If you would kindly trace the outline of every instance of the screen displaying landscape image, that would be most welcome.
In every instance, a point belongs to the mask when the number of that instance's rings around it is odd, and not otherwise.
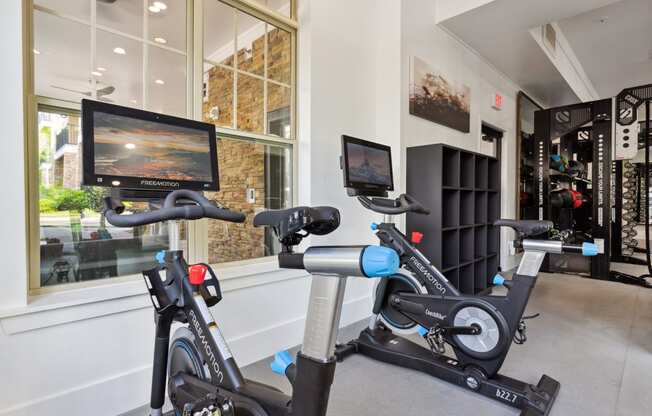
[[[349,181],[354,182],[388,186],[392,184],[390,155],[387,151],[352,143],[347,143],[347,149],[348,167]]]
[[[213,181],[211,168],[209,134],[205,131],[169,125],[163,123],[141,120],[97,111],[94,115],[94,131],[95,175],[103,175],[188,181],[209,182]]]

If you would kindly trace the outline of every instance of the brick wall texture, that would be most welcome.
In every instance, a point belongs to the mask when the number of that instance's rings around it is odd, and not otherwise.
[[[260,257],[265,254],[264,240],[265,230],[253,227],[253,216],[265,208],[265,145],[220,138],[218,145],[218,161],[220,173],[220,191],[208,196],[232,209],[245,213],[248,217],[243,225],[213,221],[209,221],[209,262],[214,263],[241,260]],[[215,66],[208,71],[208,99],[203,103],[204,120],[222,127],[236,127],[238,130],[257,133],[265,133],[264,118],[264,80],[238,72],[236,92],[237,96],[237,121],[233,126],[234,73],[232,69]],[[268,31],[268,77],[273,80],[289,84],[291,80],[291,50],[290,35],[278,29]],[[242,48],[237,53],[238,69],[261,76],[264,76],[264,35],[252,42],[250,49]],[[276,110],[289,107],[291,98],[290,88],[268,82],[268,114]],[[247,189],[254,189],[256,198],[254,203],[247,202]],[[219,118],[211,117],[211,110],[216,106],[219,110]],[[232,56],[221,62],[230,66],[234,60]]]

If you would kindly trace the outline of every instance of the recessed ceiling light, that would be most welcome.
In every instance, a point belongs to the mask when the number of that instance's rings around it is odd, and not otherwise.
[[[113,51],[115,54],[124,55],[126,54],[126,50],[124,48],[120,47],[117,47],[113,49]]]
[[[165,83],[164,81],[160,79],[156,79],[155,82],[155,83],[160,85],[164,85]]]
[[[157,7],[153,5],[148,7],[148,10],[153,13],[158,13],[162,10]]]
[[[39,53],[41,52],[37,49],[33,49],[33,53],[37,55],[41,54]]]
[[[96,69],[98,70],[96,71],[105,72],[107,69],[103,67],[97,67]]]
[[[97,77],[101,77],[103,74],[101,72],[97,71],[92,71],[91,74]]]
[[[125,143],[125,148],[131,150],[135,149],[136,147],[136,145],[132,143],[127,143],[126,145]]]
[[[164,38],[160,37],[156,37],[155,36],[154,41],[161,44],[166,44],[167,42],[168,41]]]
[[[165,10],[167,9],[167,5],[163,2],[159,1],[155,1],[154,3],[153,1],[153,6],[161,10]]]

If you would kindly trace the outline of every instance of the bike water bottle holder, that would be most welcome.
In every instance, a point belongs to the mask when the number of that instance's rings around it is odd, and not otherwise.
[[[205,279],[203,283],[200,287],[200,292],[206,303],[210,307],[214,306],[222,300],[222,294],[220,286],[219,281],[216,274],[212,268],[208,264],[204,263],[197,263],[206,266],[209,276],[209,277]]]
[[[161,314],[166,312],[169,308],[174,307],[182,308],[184,306],[182,293],[183,293],[181,278],[176,278],[170,279],[168,275],[164,281],[161,277],[161,271],[166,270],[166,268],[162,266],[147,270],[142,272],[149,293],[150,299],[157,313]],[[207,277],[199,288],[200,293],[209,307],[214,306],[222,300],[222,295],[221,290],[217,276],[211,267],[203,263],[198,263],[206,266],[208,273]],[[187,275],[182,277],[187,278]]]

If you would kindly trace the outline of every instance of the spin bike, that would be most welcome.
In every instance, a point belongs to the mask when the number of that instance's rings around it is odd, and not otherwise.
[[[123,216],[124,206],[112,198],[106,198],[104,213],[108,222],[119,227],[132,227],[167,221],[171,238],[171,248],[155,256],[161,266],[143,272],[147,287],[156,312],[156,332],[151,395],[151,416],[161,416],[165,398],[166,385],[176,416],[325,416],[336,363],[334,351],[347,276],[379,277],[393,275],[398,269],[399,258],[392,249],[376,246],[310,247],[303,253],[293,253],[293,247],[309,234],[325,235],[338,228],[340,221],[338,209],[330,207],[302,207],[259,213],[254,220],[254,226],[268,226],[273,228],[283,248],[278,260],[281,267],[307,270],[312,276],[310,299],[303,345],[295,364],[287,352],[277,354],[273,368],[287,375],[293,386],[291,397],[272,387],[244,378],[209,308],[222,299],[219,281],[214,271],[206,263],[188,266],[178,245],[179,220],[192,220],[207,218],[239,223],[245,220],[244,215],[215,205],[199,193],[187,190],[177,190],[167,195],[161,209]],[[177,330],[170,345],[171,326],[174,321],[186,324]]]
[[[498,374],[513,340],[522,342],[526,341],[523,314],[546,253],[580,253],[586,256],[598,255],[598,248],[595,244],[571,245],[556,241],[527,238],[547,233],[554,225],[547,221],[533,221],[497,220],[493,226],[513,228],[516,232],[515,247],[524,251],[519,267],[510,281],[497,274],[492,283],[507,288],[507,295],[494,295],[491,288],[474,296],[461,294],[396,227],[389,216],[407,213],[428,214],[428,210],[412,197],[404,194],[397,199],[373,198],[358,194],[358,201],[366,208],[385,215],[384,223],[371,225],[382,245],[393,249],[399,254],[401,266],[410,273],[400,273],[380,282],[377,287],[372,322],[357,338],[345,345],[338,346],[338,358],[343,359],[352,354],[359,353],[377,360],[424,372],[521,410],[521,416],[540,416],[548,414],[560,388],[560,383],[544,374],[536,386]],[[431,348],[426,348],[393,333],[411,330],[418,329]],[[445,354],[446,343],[453,349],[454,358]]]

